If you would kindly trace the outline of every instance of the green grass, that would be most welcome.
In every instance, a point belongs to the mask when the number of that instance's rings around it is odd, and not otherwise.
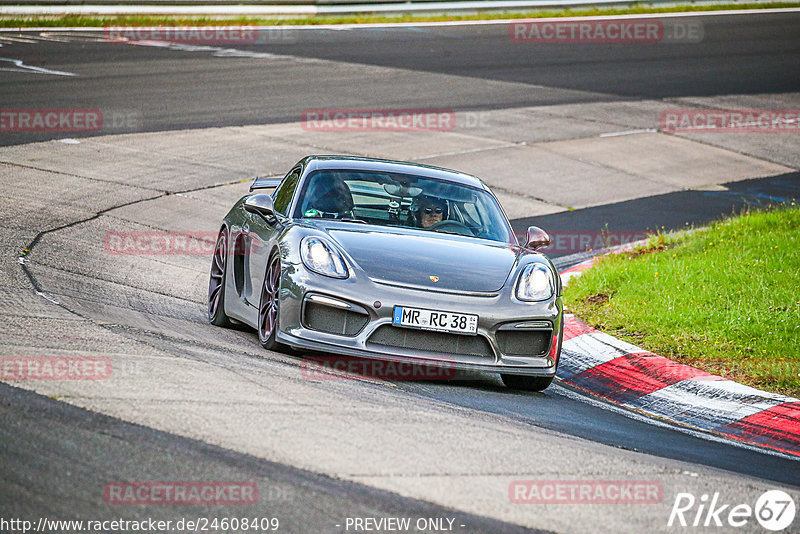
[[[458,15],[437,14],[425,15],[402,14],[398,15],[365,15],[289,17],[233,17],[221,16],[217,17],[201,16],[122,16],[108,17],[92,16],[34,16],[18,17],[10,16],[0,18],[0,27],[11,28],[40,27],[95,27],[118,26],[196,26],[219,25],[234,26],[277,25],[300,25],[409,22],[423,22],[506,19],[633,14],[641,14],[744,9],[759,9],[800,7],[800,2],[771,2],[769,3],[733,3],[710,5],[694,5],[690,4],[658,8],[635,4],[630,7],[551,10],[541,10],[522,12],[488,12]]]
[[[629,253],[603,257],[581,277],[570,282],[565,291],[566,307],[597,328],[661,355],[765,390],[800,397],[800,208],[792,201],[791,206],[759,212],[748,212],[717,223],[708,228],[671,237],[662,234],[652,238],[645,248]]]

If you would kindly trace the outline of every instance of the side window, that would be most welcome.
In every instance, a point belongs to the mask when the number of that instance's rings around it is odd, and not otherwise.
[[[275,211],[281,214],[286,215],[300,177],[301,172],[300,168],[295,168],[284,178],[280,185],[273,194],[273,202]]]

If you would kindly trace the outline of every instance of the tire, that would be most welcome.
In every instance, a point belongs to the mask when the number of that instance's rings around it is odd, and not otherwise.
[[[226,230],[222,229],[219,234],[215,245],[209,281],[208,301],[207,305],[208,321],[215,326],[226,327],[231,326],[232,323],[225,313],[224,307],[225,297],[225,286],[228,250],[227,243],[228,240]]]
[[[501,374],[502,382],[509,388],[517,390],[532,391],[544,391],[552,382],[554,377],[537,377],[509,374]]]
[[[279,322],[279,301],[281,266],[280,255],[275,250],[269,258],[259,301],[258,330],[259,341],[264,348],[270,350],[283,350],[283,346],[277,342],[277,334]]]

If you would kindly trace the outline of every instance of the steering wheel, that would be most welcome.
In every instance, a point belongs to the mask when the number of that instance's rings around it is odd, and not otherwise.
[[[448,233],[452,233],[467,236],[474,237],[474,234],[470,228],[461,222],[453,220],[442,220],[428,227],[427,230]]]

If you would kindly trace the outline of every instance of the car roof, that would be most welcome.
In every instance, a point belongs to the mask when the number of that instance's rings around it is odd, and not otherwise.
[[[488,190],[487,186],[477,177],[457,171],[423,164],[383,159],[351,156],[331,155],[313,155],[303,159],[309,172],[317,170],[331,169],[344,170],[364,170],[405,174],[411,174],[474,187],[484,190]]]

